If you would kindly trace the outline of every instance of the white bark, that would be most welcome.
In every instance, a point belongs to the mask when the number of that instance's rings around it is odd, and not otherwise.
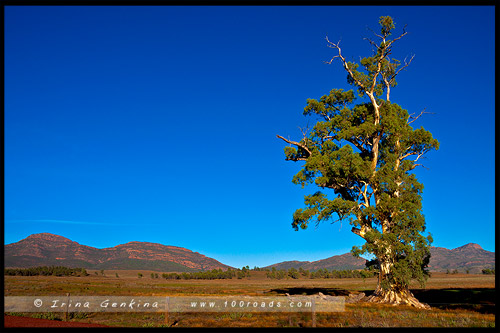
[[[407,305],[422,309],[430,309],[429,305],[421,302],[416,299],[409,289],[402,290],[398,290],[394,285],[389,285],[389,288],[385,290],[382,287],[382,282],[386,280],[391,271],[393,264],[389,261],[381,261],[380,264],[380,268],[379,279],[377,287],[375,291],[372,295],[368,297],[367,301],[373,303],[383,303],[395,305]]]

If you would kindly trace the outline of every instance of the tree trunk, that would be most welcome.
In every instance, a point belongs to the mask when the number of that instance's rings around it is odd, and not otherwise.
[[[381,261],[379,258],[380,268],[378,283],[377,287],[373,294],[368,297],[367,301],[374,303],[383,303],[397,305],[408,305],[423,309],[430,309],[429,305],[421,302],[416,299],[407,286],[398,286],[391,282],[389,278],[393,264],[389,261]],[[385,284],[386,288],[382,288]]]

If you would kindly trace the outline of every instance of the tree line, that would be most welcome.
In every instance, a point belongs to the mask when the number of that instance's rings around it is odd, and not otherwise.
[[[274,266],[271,270],[266,272],[266,277],[272,279],[285,279],[290,278],[294,279],[305,278],[315,279],[326,278],[365,278],[372,277],[378,274],[378,271],[365,269],[363,270],[332,270],[330,271],[325,268],[318,269],[317,271],[311,272],[308,270],[304,270],[301,266],[299,269],[291,268],[287,270],[282,269],[278,271]]]
[[[187,280],[194,279],[203,280],[226,279],[231,279],[236,276],[239,279],[250,276],[250,270],[248,266],[241,269],[229,269],[225,271],[221,269],[214,269],[210,271],[196,272],[169,273],[165,273],[161,274],[162,278],[170,280]],[[151,278],[159,278],[159,275],[156,273],[151,273]],[[142,274],[138,272],[138,277],[141,278]]]
[[[37,266],[39,267],[23,268],[8,268],[4,269],[4,275],[17,276],[39,276],[37,275],[46,276],[87,276],[89,275],[84,268],[72,268],[61,266]]]

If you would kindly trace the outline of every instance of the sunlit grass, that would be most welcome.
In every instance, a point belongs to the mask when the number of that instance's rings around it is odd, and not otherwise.
[[[273,280],[265,278],[264,272],[253,272],[253,276],[249,279],[215,280],[178,280],[152,279],[148,277],[149,272],[144,272],[144,277],[139,279],[136,273],[120,272],[117,279],[115,273],[107,272],[106,276],[68,277],[36,277],[5,276],[4,296],[39,295],[59,295],[67,293],[73,295],[140,296],[144,295],[159,296],[246,295],[250,296],[267,295],[282,295],[286,292],[293,294],[316,294],[320,290],[326,294],[357,292],[369,292],[375,288],[377,279],[319,279]],[[484,303],[494,307],[494,293],[495,283],[494,276],[478,275],[456,275],[434,274],[428,282],[425,290],[416,285],[414,290],[415,296],[438,297],[437,304],[444,301],[456,302],[466,298],[483,303],[464,309],[452,309],[434,307],[430,310],[421,310],[404,306],[394,306],[362,303],[358,304],[346,304],[346,312],[334,313],[316,313],[316,327],[495,327],[495,314],[483,311]],[[69,320],[96,323],[118,327],[166,327],[172,325],[179,327],[309,327],[313,325],[312,313],[171,313],[166,319],[164,313],[88,313],[85,318],[74,318]]]

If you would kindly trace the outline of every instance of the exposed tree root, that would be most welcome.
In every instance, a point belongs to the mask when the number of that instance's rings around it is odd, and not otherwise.
[[[408,290],[404,291],[396,291],[392,290],[384,291],[378,288],[372,295],[367,298],[366,302],[376,303],[380,303],[398,305],[406,305],[413,306],[420,309],[430,309],[429,305],[421,302],[416,299],[414,295]]]

